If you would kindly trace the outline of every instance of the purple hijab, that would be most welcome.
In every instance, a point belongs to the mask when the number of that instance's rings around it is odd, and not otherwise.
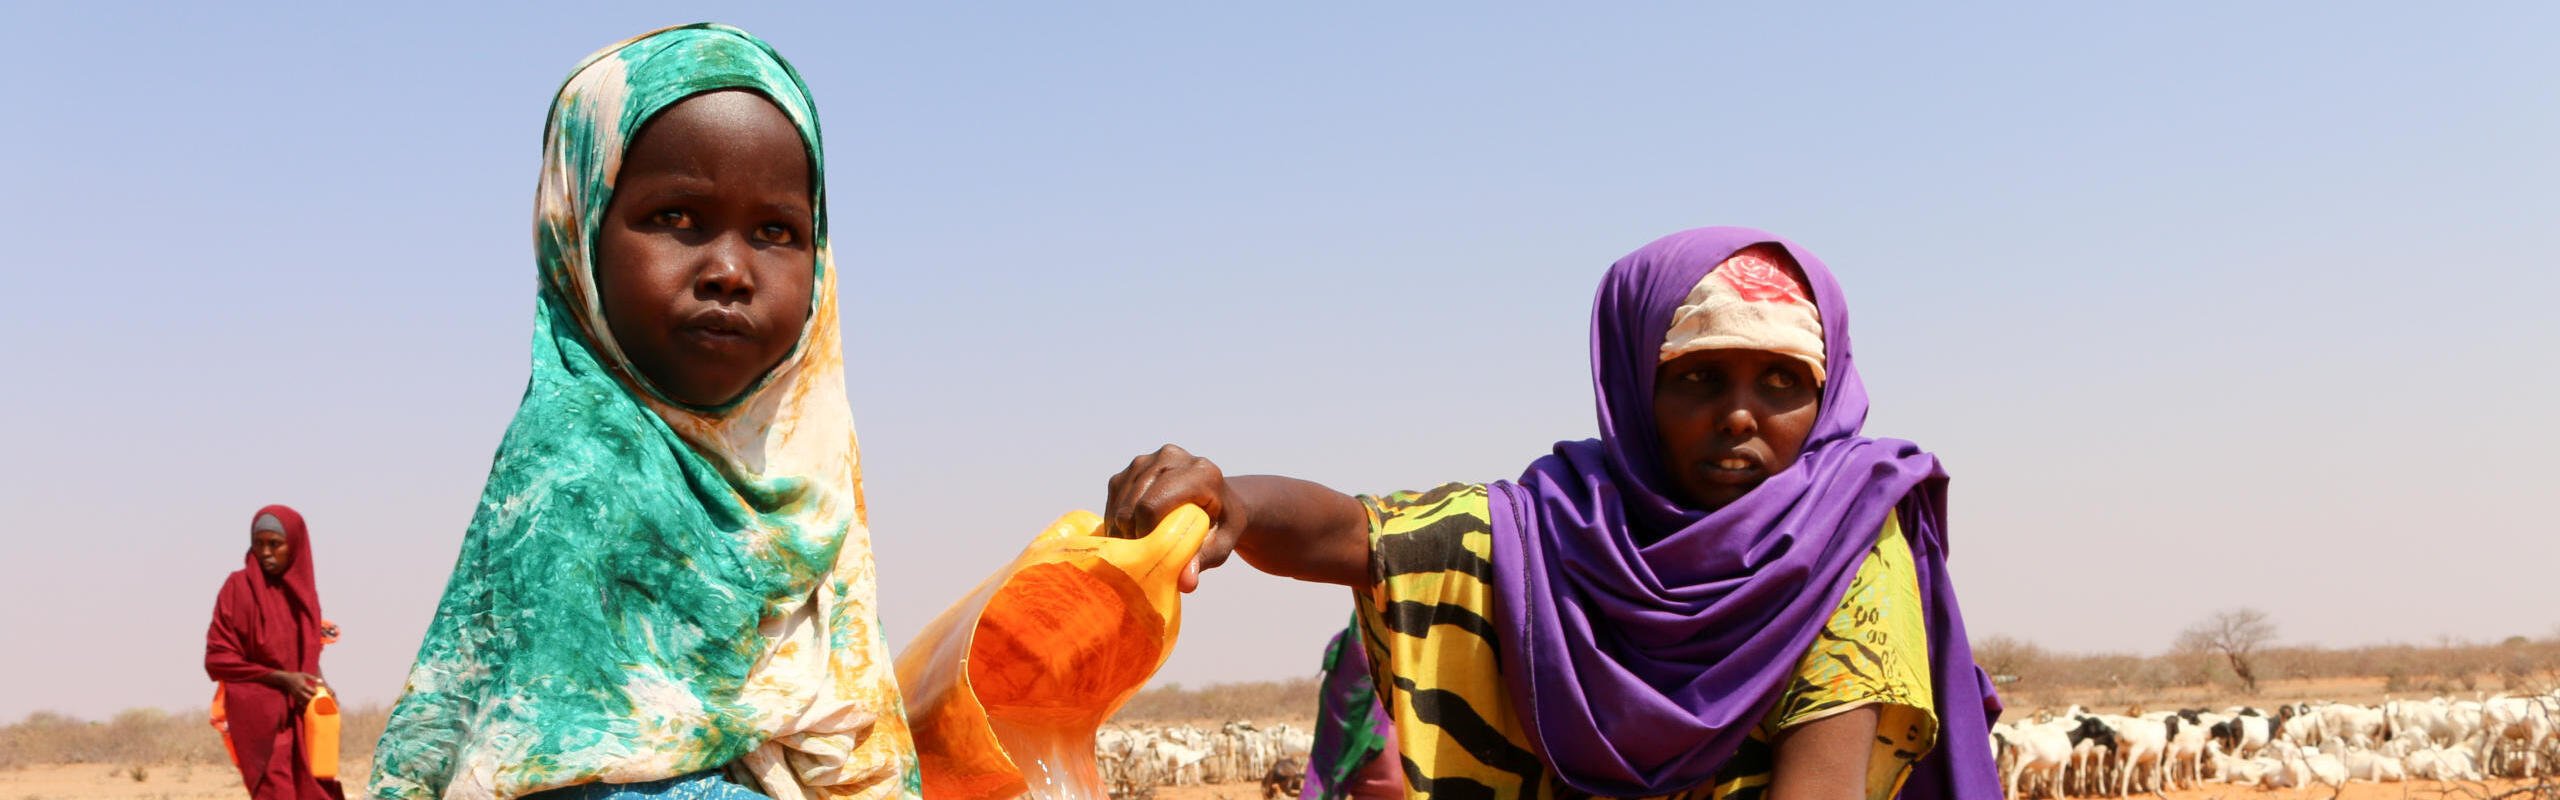
[[[1870,405],[1852,357],[1844,294],[1833,276],[1812,254],[1772,234],[1744,228],[1700,228],[1663,237],[1615,263],[1603,279],[1594,304],[1591,348],[1601,439],[1560,443],[1513,482],[1492,485],[1495,613],[1505,677],[1535,748],[1568,787],[1606,797],[1655,796],[1687,790],[1711,780],[1776,701],[1844,593],[1889,513],[1898,509],[1913,554],[1927,620],[1930,663],[1941,728],[1935,749],[1918,763],[1901,796],[1909,798],[1992,797],[2000,791],[1986,732],[2001,707],[1988,681],[1974,665],[1945,563],[1945,473],[1935,457],[1909,442],[1859,435]],[[1711,269],[1746,246],[1765,242],[1783,246],[1801,266],[1822,320],[1827,373],[1816,421],[1797,462],[1727,506],[1710,514],[1684,507],[1660,466],[1652,402],[1658,354],[1676,307]]]

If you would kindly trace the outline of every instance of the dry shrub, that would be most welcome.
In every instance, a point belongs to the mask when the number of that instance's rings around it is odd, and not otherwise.
[[[370,764],[375,746],[385,728],[390,708],[384,705],[375,704],[358,708],[342,709],[341,726],[341,762],[343,771],[353,765]]]
[[[1170,722],[1252,720],[1292,720],[1313,718],[1317,707],[1318,683],[1312,676],[1285,680],[1211,685],[1197,689],[1187,689],[1178,684],[1170,684],[1141,691],[1113,717],[1116,722]]]
[[[177,712],[146,708],[128,709],[103,722],[84,721],[54,712],[37,712],[18,723],[0,728],[0,767],[74,763],[143,765],[226,760],[217,735],[203,711]],[[148,777],[136,767],[127,768],[137,782]]]
[[[2047,677],[2043,672],[2047,655],[2043,648],[2033,643],[2003,635],[1994,635],[1973,643],[1972,650],[1976,664],[1989,674],[1995,682],[2004,686],[2015,685],[2021,688],[2031,688]]]
[[[2537,640],[2515,637],[2493,644],[2441,640],[2433,647],[2399,644],[2351,648],[2283,647],[2262,651],[2262,679],[2382,678],[2386,692],[2404,695],[2547,691],[2560,686],[2560,635]],[[2200,675],[2199,661],[2193,652],[2142,656],[2120,653],[2064,654],[2009,637],[1991,636],[1974,643],[1976,662],[1993,675],[2006,676],[2000,688],[2013,710],[2056,709],[2075,702],[2094,708],[2121,708],[2143,703],[2263,702],[2196,687],[2203,681],[2229,683],[2228,670]],[[37,712],[16,723],[0,727],[0,770],[43,764],[122,764],[135,781],[147,780],[147,765],[229,764],[203,710],[130,709],[102,722],[81,720],[53,712]],[[1213,685],[1193,690],[1172,684],[1140,692],[1114,719],[1123,722],[1177,722],[1310,719],[1315,713],[1318,681],[1307,677],[1287,680]],[[385,706],[373,705],[346,711],[341,720],[341,764],[368,764],[389,712]]]
[[[2560,637],[2537,640],[2513,637],[2494,644],[2443,639],[2431,646],[2392,644],[2347,648],[2296,646],[2266,648],[2256,658],[2261,680],[2333,680],[2382,678],[2384,692],[2407,696],[2549,691],[2560,684]],[[2151,657],[2117,653],[2080,654],[2058,653],[2010,637],[1992,636],[1976,642],[1976,661],[1988,672],[2015,677],[2000,686],[2019,708],[2045,708],[2048,701],[2106,707],[2169,699],[2198,702],[2250,701],[2248,694],[2235,694],[2240,683],[2229,667],[2193,648],[2176,649]]]
[[[85,721],[54,712],[36,712],[17,723],[0,727],[0,770],[42,764],[123,764],[115,773],[140,783],[148,780],[151,765],[215,764],[229,767],[218,733],[211,727],[204,709],[176,712],[141,707],[124,711],[105,721]],[[341,763],[367,763],[387,717],[387,708],[377,705],[345,712],[341,722]]]

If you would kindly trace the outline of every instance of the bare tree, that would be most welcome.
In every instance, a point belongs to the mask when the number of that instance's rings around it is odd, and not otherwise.
[[[2024,680],[2031,673],[2035,672],[2047,655],[2037,644],[2003,635],[1995,635],[1973,642],[1972,649],[1976,664],[1992,676],[1994,681],[2002,683]]]
[[[2178,636],[2176,649],[2216,653],[2224,657],[2249,694],[2258,692],[2258,680],[2254,667],[2255,657],[2262,648],[2274,640],[2277,629],[2264,612],[2251,608],[2221,611],[2187,628]]]

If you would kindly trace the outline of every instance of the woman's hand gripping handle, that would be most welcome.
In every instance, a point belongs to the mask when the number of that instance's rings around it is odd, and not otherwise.
[[[1315,483],[1281,476],[1226,476],[1216,464],[1169,443],[1137,458],[1110,479],[1104,515],[1105,534],[1120,538],[1141,538],[1176,508],[1186,504],[1196,505],[1209,515],[1212,526],[1191,566],[1186,568],[1179,585],[1187,593],[1197,588],[1200,572],[1222,565],[1233,553],[1264,572],[1304,580],[1358,587],[1366,584],[1368,568],[1368,514],[1354,498]]]

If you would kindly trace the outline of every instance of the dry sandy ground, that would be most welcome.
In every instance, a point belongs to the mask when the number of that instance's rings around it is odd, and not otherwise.
[[[226,766],[199,765],[163,766],[145,768],[143,780],[137,781],[122,768],[99,765],[52,765],[0,771],[0,800],[241,800],[244,794],[236,774]],[[2404,784],[2350,784],[2342,800],[2401,800],[2405,798],[2488,798],[2525,785],[2518,782],[2439,786],[2423,781]],[[2328,790],[2260,792],[2255,790],[2214,787],[2166,794],[2167,800],[2201,800],[2259,798],[2270,800],[2328,800]],[[1247,783],[1200,786],[1166,787],[1157,790],[1156,800],[1261,800],[1258,786]],[[349,775],[349,786],[361,786],[361,775]],[[2542,797],[2560,799],[2560,789]]]
[[[2512,781],[2487,784],[2447,784],[2440,788],[2432,780],[2401,784],[2350,784],[2340,800],[2386,800],[2452,798],[2464,800],[2494,797],[2501,793],[2524,787],[2525,783]],[[2295,793],[2289,790],[2265,791],[2224,787],[2210,787],[2191,791],[2173,792],[2157,796],[2175,800],[2214,800],[2225,798],[2232,800],[2329,800],[2331,794],[2326,788]],[[1155,800],[1261,800],[1259,786],[1248,783],[1158,788]],[[2560,798],[2560,789],[2556,789],[2542,798]],[[16,800],[1,794],[0,800]],[[2134,795],[2138,799],[2153,795]]]
[[[236,771],[227,764],[158,765],[144,768],[139,781],[122,765],[37,765],[18,769],[0,769],[0,800],[241,800],[247,796]],[[362,784],[363,774],[361,768],[354,774],[342,776],[352,795]]]

